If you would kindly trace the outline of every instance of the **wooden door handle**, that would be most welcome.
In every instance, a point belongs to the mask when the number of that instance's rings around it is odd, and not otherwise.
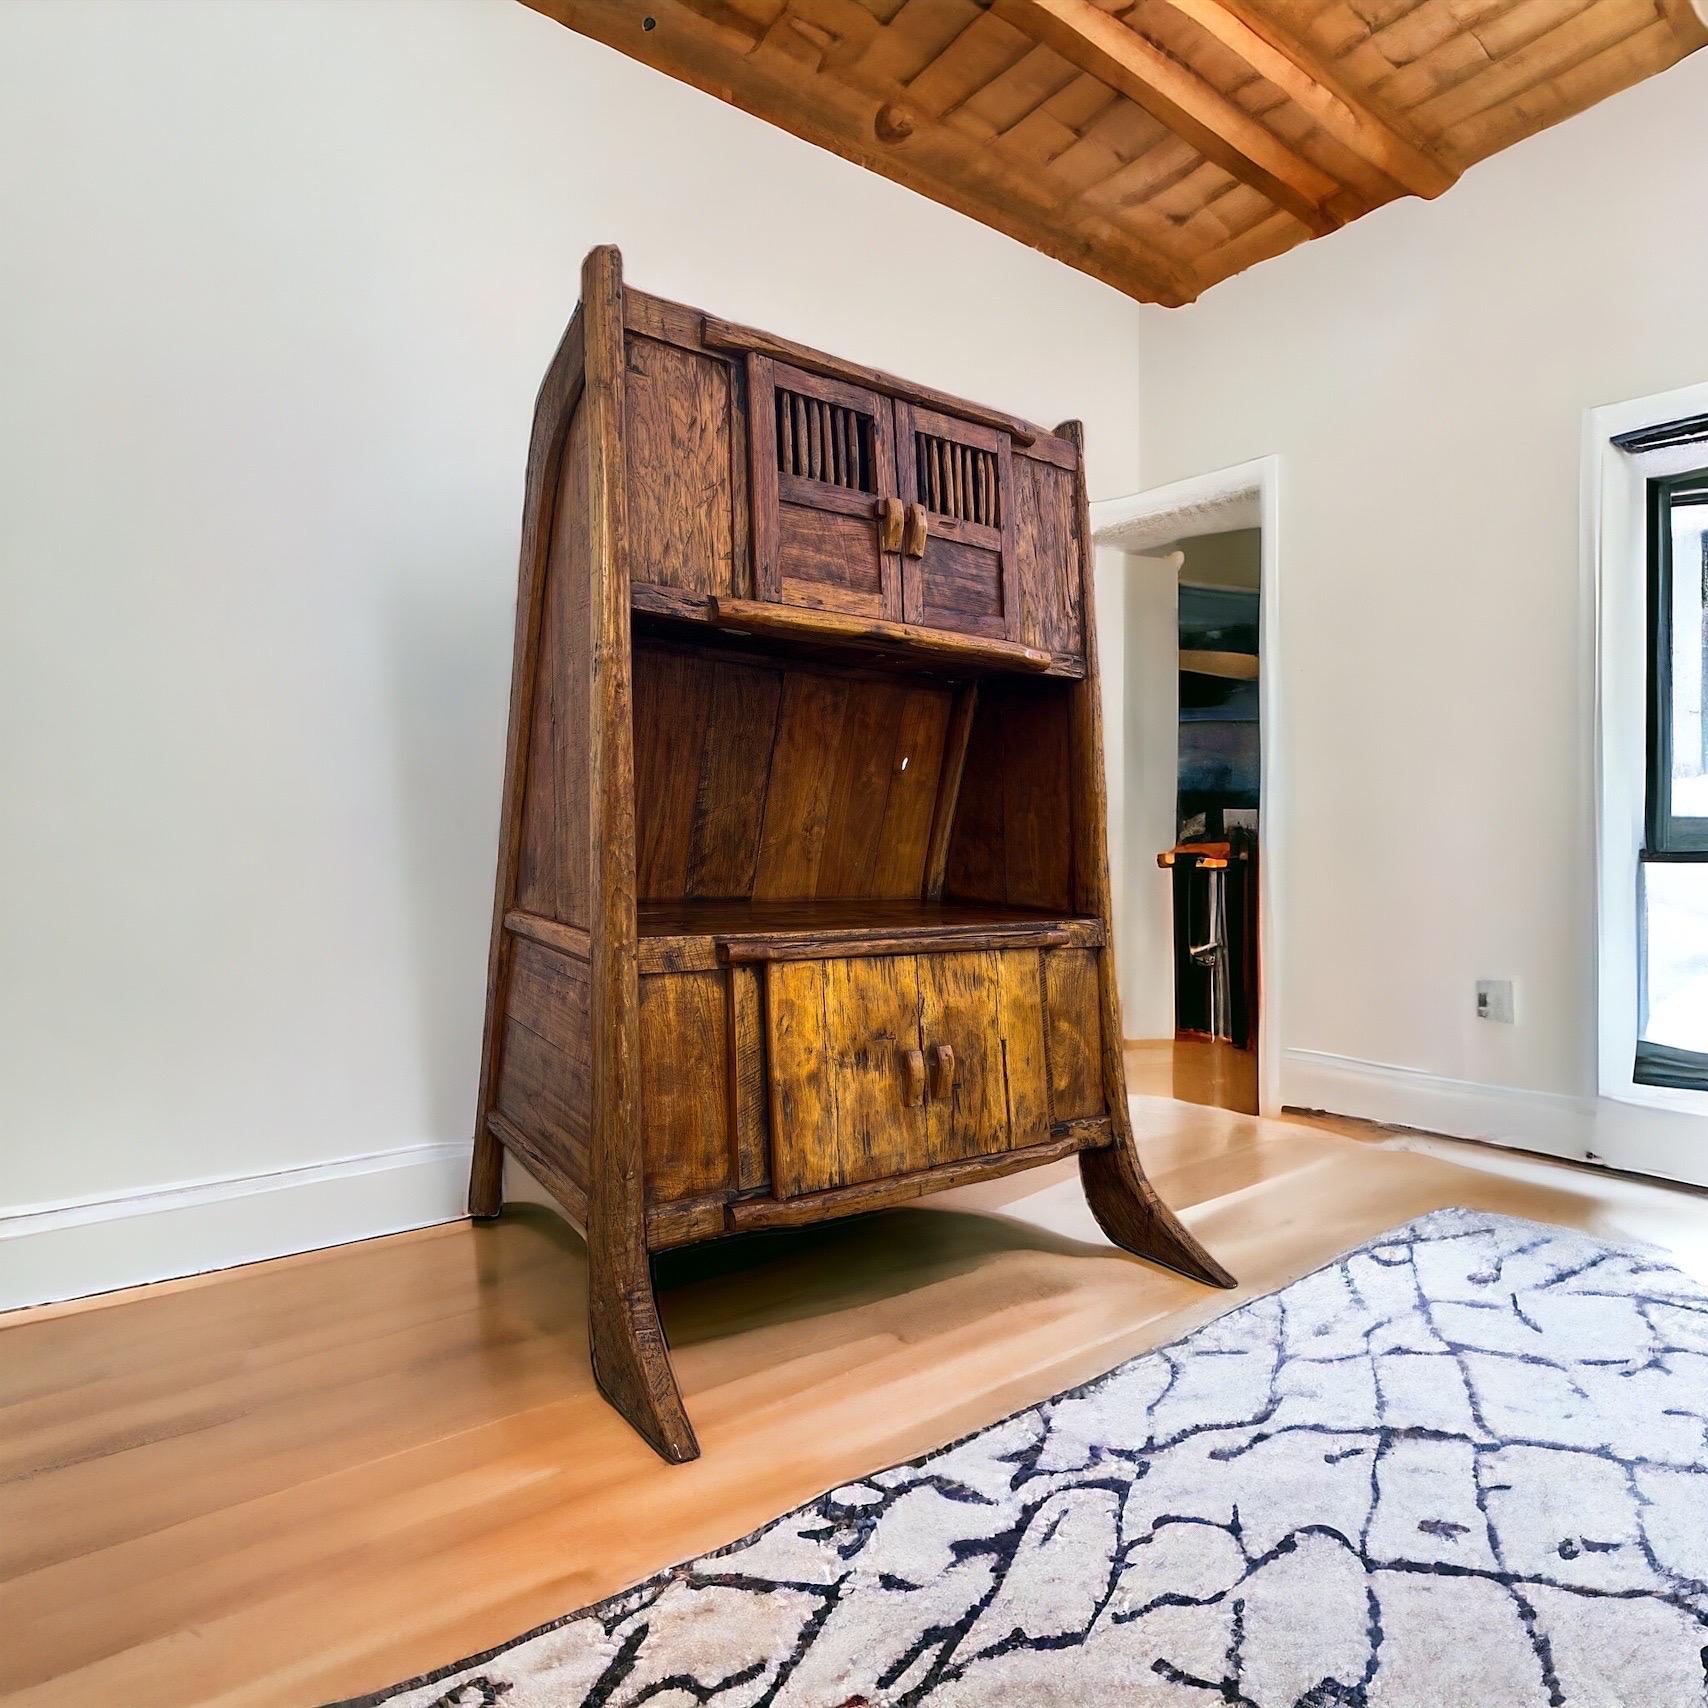
[[[875,512],[880,522],[882,551],[892,553],[900,551],[903,543],[906,512],[902,501],[893,496],[879,497],[875,502]]]
[[[956,1067],[954,1051],[950,1045],[938,1044],[932,1048],[932,1096],[940,1101],[949,1099],[953,1091]]]
[[[924,1054],[919,1048],[903,1051],[903,1064],[906,1083],[907,1102],[909,1106],[922,1106],[925,1096],[926,1076]]]
[[[905,554],[918,559],[924,555],[928,534],[927,513],[924,504],[912,503],[907,506],[904,548]]]

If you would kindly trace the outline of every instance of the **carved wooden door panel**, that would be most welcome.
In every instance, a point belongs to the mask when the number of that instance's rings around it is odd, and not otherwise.
[[[903,514],[896,487],[892,403],[871,390],[785,366],[768,357],[754,356],[748,366],[755,597],[888,620],[902,619],[900,560]]]
[[[927,1068],[927,1133],[932,1165],[1044,1142],[1050,1130],[1049,1087],[1039,955],[1035,950],[951,952],[921,959],[921,1030]]]
[[[930,957],[878,956],[767,963],[766,1002],[773,1155],[773,1189],[779,1198],[884,1178],[927,1166],[926,1071],[920,1031],[921,963]]]
[[[1006,434],[899,401],[895,406],[899,483],[907,510],[904,529],[903,608],[909,622],[1001,639],[1010,639],[1017,607],[1010,442]]]

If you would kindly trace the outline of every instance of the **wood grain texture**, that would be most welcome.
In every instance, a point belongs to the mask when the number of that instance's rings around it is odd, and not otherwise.
[[[1071,686],[1004,679],[984,684],[970,733],[957,815],[948,853],[946,893],[951,897],[1102,915],[1074,907],[1073,872],[1076,799],[1084,777],[1069,767],[1072,750],[1072,707],[1079,697]]]
[[[1019,643],[1054,654],[1080,654],[1084,645],[1083,610],[1073,532],[1073,472],[1029,456],[1014,458],[1013,477],[1017,621],[1013,637]]]
[[[769,1185],[770,1147],[761,974],[754,967],[731,966],[726,981],[728,1004],[730,1125],[735,1147],[738,1191],[747,1193]]]
[[[898,397],[1004,434],[1019,445],[1031,445],[1043,435],[1043,430],[1022,418],[927,387],[911,380],[788,340],[760,330],[708,316],[701,321],[701,336],[709,348],[761,355],[800,373],[817,375],[874,393]]]
[[[590,864],[592,1163],[588,1213],[590,1346],[594,1372],[602,1390],[661,1455],[679,1463],[699,1452],[676,1382],[654,1299],[645,1223],[645,1155],[640,1123],[634,780],[624,428],[624,344],[621,260],[615,248],[594,249],[583,266],[582,291],[586,330],[585,410],[589,420],[588,518],[592,636],[588,793],[592,840]]]
[[[989,1155],[1044,1142],[1049,1136],[1051,1117],[1037,951],[1020,949],[938,954],[921,959],[922,1035],[928,1059],[938,1068],[927,1106],[927,1154],[932,1165]],[[938,1052],[951,1052],[945,1064]]]
[[[914,657],[974,668],[1033,671],[1072,676],[1083,675],[1083,665],[1076,659],[1065,659],[1041,649],[946,629],[936,629],[780,604],[713,598],[708,612],[712,622],[737,631],[865,648],[876,653],[904,649]]]
[[[1089,949],[1065,948],[1047,951],[1042,957],[1048,1036],[1051,1117],[1057,1123],[1101,1116],[1106,1108],[1103,1066],[1098,953]]]
[[[537,10],[660,70],[1027,243],[1142,300],[1179,305],[1221,280],[1404,194],[1437,195],[1466,167],[1698,51],[1708,33],[1687,0],[1480,0],[1474,8],[1449,0],[1351,10],[1319,0],[919,0],[900,6],[793,0],[734,6],[719,0],[659,0],[644,31],[624,0],[528,0]],[[789,349],[787,343],[737,329],[731,350]]]
[[[537,397],[526,470],[511,689],[486,993],[484,1031],[469,1193],[470,1214],[483,1218],[498,1215],[503,1195],[503,1150],[486,1129],[485,1117],[494,1106],[508,967],[508,947],[502,921],[517,897],[524,839],[523,817],[551,525],[558,501],[556,486],[569,425],[583,385],[585,328],[578,308],[551,361]]]
[[[519,1157],[587,1234],[590,1349],[598,1385],[660,1455],[679,1462],[697,1453],[657,1311],[650,1255],[767,1221],[842,1215],[1088,1147],[1121,1153],[1085,1173],[1096,1212],[1133,1248],[1182,1263],[1190,1241],[1141,1177],[1124,1121],[1108,928],[1101,748],[1079,447],[1074,432],[1036,436],[1017,480],[1010,433],[747,350],[742,370],[707,352],[691,311],[625,291],[617,252],[605,248],[584,264],[579,397],[558,436],[543,417],[535,436],[556,450],[556,487],[536,497],[553,522],[518,614],[519,696],[509,765],[521,797],[500,864],[482,1118],[470,1200],[486,1214],[498,1204],[493,1141]],[[858,595],[867,563],[886,611],[905,606],[933,627],[804,609],[805,557],[790,546],[791,512],[822,530],[823,585]],[[756,559],[743,576],[736,510],[745,466]],[[1075,651],[1030,649],[1007,638],[1021,621]],[[898,506],[903,514],[901,568],[885,537]],[[757,600],[720,592],[751,579]]]
[[[895,440],[901,498],[923,518],[922,537],[904,569],[903,614],[909,623],[1008,641],[1015,639],[1017,594],[1010,436],[900,401],[895,405]]]
[[[1343,223],[1345,186],[1181,61],[1089,0],[992,0],[999,15],[1144,110],[1211,162],[1319,235]]]
[[[11,1708],[294,1708],[378,1690],[494,1645],[748,1532],[820,1493],[937,1447],[1188,1332],[1209,1314],[1298,1277],[1385,1229],[1450,1204],[1569,1225],[1620,1243],[1654,1242],[1695,1275],[1708,1277],[1708,1224],[1699,1195],[1590,1168],[1344,1123],[1267,1121],[1146,1097],[1137,1104],[1141,1157],[1155,1183],[1243,1277],[1241,1295],[1214,1293],[1111,1248],[1075,1192],[1071,1161],[945,1192],[890,1212],[727,1244],[714,1267],[692,1252],[658,1261],[660,1304],[706,1454],[689,1468],[662,1463],[602,1399],[586,1363],[586,1248],[558,1216],[520,1204],[494,1225],[451,1224],[0,1318],[0,1694]]]
[[[590,436],[588,411],[578,407],[563,437],[535,650],[515,901],[520,910],[576,927],[587,928],[590,918],[589,850],[591,845],[588,740],[593,639],[590,597],[594,573],[590,540]]]
[[[732,1048],[728,1027],[726,976],[721,972],[688,972],[645,977],[639,980],[639,1032],[642,1123],[646,1164],[646,1203],[653,1205],[733,1191],[738,1185],[731,1107]]]
[[[1085,1142],[1077,1135],[1065,1135],[1020,1148],[945,1163],[904,1174],[887,1176],[790,1198],[740,1200],[729,1207],[728,1215],[734,1232],[741,1233],[773,1229],[802,1228],[827,1219],[867,1214],[966,1186],[996,1184],[1013,1174],[1073,1156]]]
[[[766,357],[751,358],[747,366],[749,461],[753,498],[754,585],[761,597],[855,617],[898,619],[902,616],[901,565],[895,550],[887,548],[881,498],[895,493],[894,427],[891,401],[868,389]],[[839,423],[856,430],[855,441],[844,444],[835,429]]]
[[[778,1197],[789,1197],[912,1171],[929,1165],[925,1101],[908,1086],[910,1057],[922,1054],[920,958],[903,956],[772,963],[765,968],[773,1184]]]
[[[737,592],[736,531],[731,473],[735,458],[731,369],[725,361],[648,337],[630,337],[626,349],[625,454],[632,576],[647,582],[695,592],[729,594]]]
[[[552,1156],[558,1168],[586,1192],[590,1178],[591,1085],[588,972],[585,962],[569,958],[529,940],[514,945],[495,1106],[512,1126],[527,1136],[534,1149]]]

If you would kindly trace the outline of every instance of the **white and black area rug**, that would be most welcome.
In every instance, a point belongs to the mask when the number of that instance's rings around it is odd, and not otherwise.
[[[1184,1339],[924,1458],[839,1488],[748,1538],[486,1655],[368,1700],[408,1708],[632,1708],[783,1708],[1151,1705],[1256,1708],[1681,1708],[1708,1703],[1708,1293],[1662,1262],[1559,1229],[1455,1209],[1400,1228],[1277,1293],[1245,1304]]]

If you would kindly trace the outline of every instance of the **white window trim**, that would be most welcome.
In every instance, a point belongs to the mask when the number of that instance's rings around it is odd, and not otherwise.
[[[1610,444],[1613,436],[1708,412],[1707,383],[1586,411],[1583,447],[1581,522],[1586,611],[1593,613],[1589,681],[1593,686],[1593,760],[1597,898],[1596,987],[1598,1090],[1605,1099],[1702,1116],[1708,1114],[1708,1093],[1640,1085],[1632,1077],[1637,1038],[1637,864],[1644,834],[1646,770],[1647,598],[1646,480],[1661,469],[1658,461],[1638,460]],[[1679,459],[1678,468],[1694,466],[1703,459],[1699,446]]]

